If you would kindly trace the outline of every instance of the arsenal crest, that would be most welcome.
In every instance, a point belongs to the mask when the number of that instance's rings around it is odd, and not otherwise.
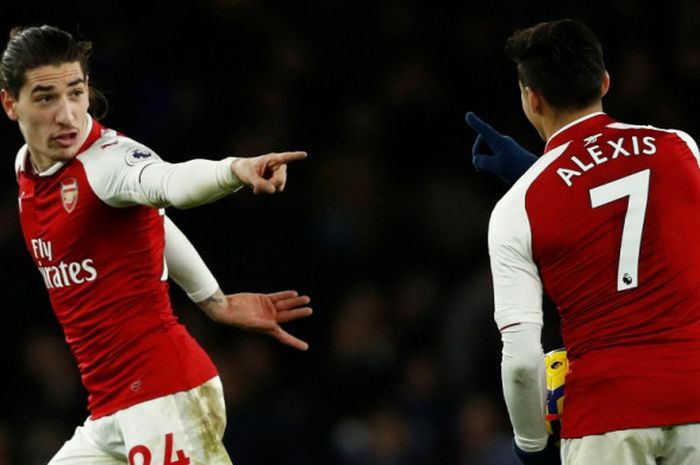
[[[73,177],[69,177],[61,181],[60,186],[61,199],[63,207],[70,214],[75,208],[77,204],[79,196],[79,192],[77,179]]]

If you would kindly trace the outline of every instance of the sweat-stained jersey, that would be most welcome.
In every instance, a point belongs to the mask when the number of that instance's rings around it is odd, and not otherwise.
[[[137,179],[143,166],[159,159],[151,150],[91,120],[88,138],[72,161],[54,165],[47,173],[34,174],[26,146],[19,151],[15,165],[19,186],[19,215],[26,243],[48,290],[53,309],[64,330],[66,340],[78,362],[82,381],[89,394],[88,406],[94,419],[147,400],[196,387],[215,376],[217,372],[208,356],[173,315],[168,293],[167,274],[163,259],[164,241],[163,217],[157,209],[141,205],[123,206],[125,197],[139,198],[140,192],[128,192],[132,187],[123,179]],[[119,198],[123,208],[115,208],[115,198]]]
[[[542,289],[547,292],[560,314],[562,336],[571,368],[566,378],[561,437],[573,438],[623,429],[700,422],[700,213],[700,175],[698,147],[685,132],[618,123],[603,113],[595,113],[565,126],[548,141],[545,153],[494,207],[489,228],[489,243],[494,281],[496,321],[500,329],[521,322],[542,323]]]

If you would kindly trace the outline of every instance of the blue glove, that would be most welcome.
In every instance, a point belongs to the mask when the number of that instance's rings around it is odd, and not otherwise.
[[[477,171],[486,171],[497,175],[509,185],[515,183],[537,159],[537,157],[516,143],[513,138],[501,134],[495,130],[488,124],[483,121],[473,112],[468,112],[465,119],[467,123],[478,135],[472,149],[472,162]]]
[[[526,452],[522,450],[513,442],[515,454],[519,460],[524,465],[561,465],[560,449],[554,445],[554,441],[549,440],[546,447],[542,451],[534,452]]]

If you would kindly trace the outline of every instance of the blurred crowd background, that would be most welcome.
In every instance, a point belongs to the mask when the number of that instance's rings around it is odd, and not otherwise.
[[[309,151],[309,158],[290,167],[286,193],[278,196],[256,196],[246,190],[209,206],[168,213],[198,248],[226,292],[296,289],[313,297],[314,317],[287,325],[289,331],[310,342],[310,351],[302,354],[269,339],[210,322],[174,285],[171,292],[177,315],[213,357],[225,385],[229,424],[225,439],[236,465],[512,465],[511,433],[500,387],[500,338],[492,318],[492,295],[486,241],[489,212],[506,188],[496,177],[472,169],[469,152],[475,137],[463,121],[465,111],[472,110],[537,153],[544,146],[522,115],[515,71],[503,52],[504,41],[514,30],[544,20],[571,17],[587,22],[601,38],[612,83],[605,110],[624,122],[679,128],[699,137],[700,113],[695,100],[700,79],[700,2],[688,0],[651,4],[640,0],[569,2],[494,2],[326,0],[320,1],[212,0],[159,3],[105,0],[70,2],[5,1],[0,16],[0,34],[17,25],[55,24],[94,42],[90,82],[107,96],[111,107],[102,122],[151,147],[168,161],[252,155],[295,148]],[[25,249],[18,223],[13,158],[22,141],[16,125],[5,119],[0,128],[5,169],[0,170],[0,254],[4,300],[0,337],[3,376],[0,409],[0,465],[43,465],[86,417],[86,399],[75,364],[52,313],[41,278]],[[548,304],[544,340],[545,351],[560,345],[555,311]]]

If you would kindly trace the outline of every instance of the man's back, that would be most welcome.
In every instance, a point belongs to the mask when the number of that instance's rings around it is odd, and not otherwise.
[[[700,250],[694,237],[700,226],[700,175],[697,149],[685,134],[646,127],[623,125],[600,113],[564,128],[550,139],[545,154],[505,197],[494,212],[493,227],[503,228],[513,221],[527,222],[517,227],[530,233],[530,249],[526,253],[536,265],[544,288],[560,312],[563,339],[571,361],[566,383],[567,392],[562,437],[577,437],[621,429],[700,421],[700,337]],[[503,214],[518,203],[525,213],[519,218]]]

